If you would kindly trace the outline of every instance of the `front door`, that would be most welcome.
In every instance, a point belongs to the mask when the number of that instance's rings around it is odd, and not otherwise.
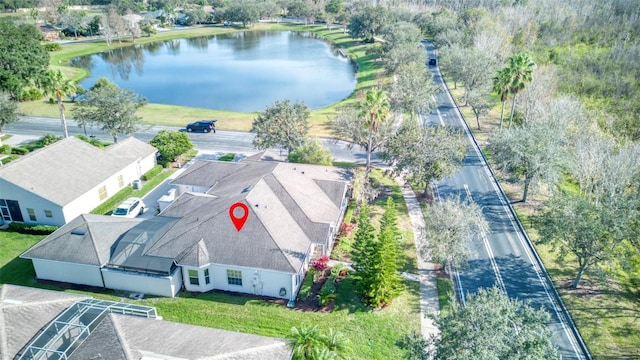
[[[12,200],[6,200],[7,206],[9,210],[11,216],[11,220],[13,221],[20,222],[24,222],[22,214],[19,205],[18,201]]]

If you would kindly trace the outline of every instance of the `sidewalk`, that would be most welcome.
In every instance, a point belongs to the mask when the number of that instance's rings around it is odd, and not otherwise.
[[[437,313],[440,311],[437,289],[437,280],[433,264],[424,259],[417,251],[417,258],[420,281],[420,300],[421,328],[423,336],[426,340],[433,335],[437,335],[439,331],[432,319],[428,318],[427,315]],[[417,247],[417,241],[421,235],[421,229],[425,227],[424,217],[418,201],[413,191],[409,185],[403,185],[401,180],[397,180],[401,187],[403,196],[405,200],[410,218],[413,228],[414,239],[416,239],[416,249]]]

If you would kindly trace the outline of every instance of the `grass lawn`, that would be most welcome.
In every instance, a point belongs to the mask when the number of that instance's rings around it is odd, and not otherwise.
[[[342,48],[358,65],[356,90],[344,100],[321,109],[311,111],[310,120],[311,125],[310,136],[329,136],[328,120],[335,112],[336,107],[355,101],[355,94],[360,90],[376,85],[378,77],[382,75],[382,63],[374,61],[373,57],[364,53],[368,45],[352,39],[337,26],[330,30],[325,26],[282,23],[259,23],[248,29],[238,29],[216,26],[205,26],[173,31],[164,31],[150,37],[136,39],[136,44],[154,42],[172,39],[205,36],[240,31],[273,30],[308,31],[316,33]],[[144,124],[175,126],[181,127],[192,121],[205,118],[216,118],[221,120],[217,127],[222,130],[249,131],[257,113],[243,113],[158,104],[151,103],[138,110]],[[63,45],[63,50],[51,53],[50,68],[61,70],[66,76],[78,81],[87,75],[86,70],[66,66],[71,59],[75,57],[104,51],[133,44],[128,40],[121,43],[113,42],[110,48],[103,41],[95,42],[82,42]],[[32,116],[59,117],[57,105],[48,103],[48,96],[41,100],[20,103],[20,110],[23,114]],[[68,116],[72,117],[75,104],[67,101],[65,105]]]
[[[386,309],[372,311],[361,304],[354,292],[353,277],[347,276],[337,288],[334,311],[320,312],[292,310],[269,301],[247,296],[216,292],[200,294],[182,292],[177,298],[150,297],[135,303],[154,306],[165,320],[274,337],[285,337],[293,326],[305,324],[316,324],[323,330],[330,328],[342,332],[350,342],[346,357],[354,359],[402,359],[404,352],[396,343],[411,332],[420,332],[419,283],[406,281],[406,290]],[[0,284],[14,284],[41,288],[45,285],[34,280],[35,274],[30,261],[16,257],[45,237],[0,231]],[[404,229],[409,223],[406,207],[402,198],[400,189],[392,179],[382,177],[381,170],[375,170],[372,175],[388,188],[388,192],[396,201],[400,228]],[[402,236],[406,262],[404,271],[416,272],[415,249],[408,245],[414,242],[409,230]],[[121,299],[114,291],[94,292],[75,290],[64,290],[70,292],[87,294],[99,298],[118,301],[133,302],[128,299]],[[372,207],[372,213],[381,214],[384,202],[382,196]]]
[[[532,217],[535,213],[535,207],[519,203],[514,205],[519,218],[533,242],[534,246],[585,342],[592,356],[596,359],[640,359],[638,348],[640,341],[640,323],[638,319],[640,304],[638,297],[640,290],[639,275],[631,271],[615,270],[610,278],[604,283],[585,274],[578,289],[569,288],[577,269],[575,259],[570,256],[561,261],[548,245],[536,243],[537,235],[532,226]],[[460,108],[480,146],[484,148],[490,131],[499,127],[501,105],[499,101],[489,114],[480,118],[481,130],[477,129],[475,117],[468,106],[461,106]],[[522,196],[522,186],[501,182],[509,199],[519,201]],[[549,194],[532,194],[530,202],[534,203],[546,200]],[[459,84],[457,89],[450,89],[455,100],[462,99],[463,89]],[[508,126],[510,103],[505,104],[504,126]],[[566,190],[567,184],[562,185]],[[453,82],[447,84],[452,87]]]

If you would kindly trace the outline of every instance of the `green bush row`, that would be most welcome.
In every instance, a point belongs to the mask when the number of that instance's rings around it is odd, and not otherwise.
[[[218,161],[225,161],[229,162],[234,160],[235,156],[235,154],[233,153],[228,153],[218,158]]]
[[[310,268],[306,275],[299,291],[298,296],[301,300],[306,300],[310,294],[313,284],[315,274],[315,270],[314,268]]]
[[[13,154],[6,157],[1,160],[0,160],[2,165],[5,165],[14,160],[20,157],[19,156],[14,154]]]
[[[107,215],[118,205],[132,195],[134,190],[131,186],[126,186],[121,190],[109,199],[95,208],[89,213],[94,214]]]
[[[141,178],[142,180],[147,181],[151,179],[157,175],[163,170],[163,166],[159,164],[155,166],[144,174],[143,174]]]
[[[16,232],[24,234],[37,235],[48,235],[52,233],[58,229],[58,226],[42,225],[35,225],[15,222],[11,222],[7,228],[11,231]]]
[[[21,147],[14,147],[11,149],[11,153],[13,154],[20,155],[25,155],[29,153],[30,152],[28,149]]]

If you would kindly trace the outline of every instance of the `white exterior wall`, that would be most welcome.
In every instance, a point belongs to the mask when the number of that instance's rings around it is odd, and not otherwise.
[[[155,154],[151,154],[145,158],[134,162],[102,183],[80,196],[63,207],[39,196],[29,191],[4,180],[0,178],[0,199],[18,200],[22,214],[25,223],[34,223],[48,225],[61,226],[75,218],[81,214],[88,213],[103,202],[126,186],[130,186],[132,181],[140,178],[140,176],[152,168],[156,163]],[[107,198],[100,200],[99,195],[99,189],[106,184],[107,192]],[[27,208],[34,209],[36,216],[36,221],[31,221],[27,212]],[[49,210],[53,213],[51,219],[45,216],[44,210]],[[123,177],[123,187],[119,186],[118,177],[121,173]]]
[[[155,155],[148,157],[139,162],[135,161],[120,172],[113,175],[105,181],[87,192],[71,202],[64,207],[65,223],[84,213],[88,213],[103,202],[115,194],[123,188],[131,185],[132,180],[139,179],[142,174],[152,168],[155,164]],[[99,190],[102,186],[106,186],[107,196],[104,200],[100,200],[99,195]],[[123,181],[123,187],[119,186],[118,177],[122,173]]]
[[[105,288],[129,291],[168,297],[174,297],[180,290],[182,286],[182,277],[180,268],[178,266],[171,276],[153,276],[143,273],[104,268],[102,270],[102,275],[104,279]]]
[[[31,259],[38,279],[51,280],[76,284],[87,285],[99,287],[104,287],[100,270],[100,267],[93,265],[81,264],[39,259]]]
[[[217,264],[208,264],[210,265],[199,268],[183,266],[183,279],[186,291],[201,292],[205,292],[213,290],[221,290],[251,294],[278,298],[289,299],[295,298],[299,285],[295,286],[296,273],[288,273],[268,270]],[[228,284],[227,274],[227,270],[237,270],[242,272],[242,285],[234,285]],[[188,269],[199,271],[199,286],[191,285],[189,281]],[[205,285],[204,273],[204,269],[209,269],[210,275],[210,283]],[[283,297],[280,294],[281,287],[285,289],[286,293]]]
[[[62,207],[33,193],[4,180],[0,178],[0,199],[14,200],[18,201],[24,222],[27,223],[35,223],[47,225],[62,226],[65,222],[64,213]],[[27,212],[27,208],[35,209],[36,221],[31,221]],[[52,213],[52,217],[46,217],[44,210],[50,210]],[[2,217],[0,217],[0,223],[2,223]]]

